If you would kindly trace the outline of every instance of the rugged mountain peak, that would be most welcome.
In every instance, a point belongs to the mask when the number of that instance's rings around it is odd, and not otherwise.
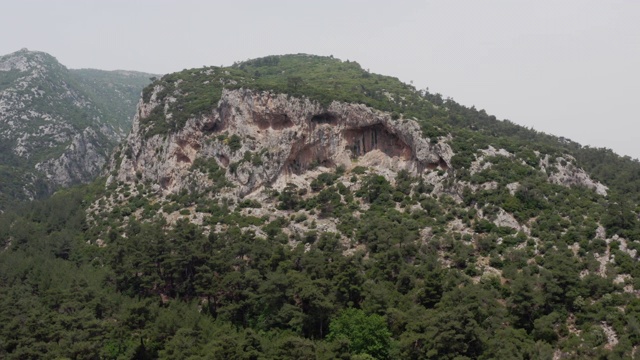
[[[18,71],[23,72],[38,69],[43,69],[48,66],[53,66],[62,67],[54,57],[46,53],[37,51],[29,51],[26,47],[16,52],[9,54],[0,57],[0,71]]]
[[[6,184],[0,190],[0,208],[4,206],[4,200],[19,199],[30,199],[50,192],[57,187],[90,181],[98,175],[111,150],[121,139],[129,128],[127,124],[135,108],[133,101],[126,105],[127,97],[137,98],[143,86],[149,82],[148,74],[138,74],[136,79],[143,79],[139,82],[122,78],[126,75],[111,75],[107,72],[101,72],[101,78],[92,73],[70,71],[52,56],[46,53],[23,49],[0,58],[0,150],[2,154],[0,164],[6,171],[0,173],[0,182]]]
[[[163,90],[159,86],[151,96],[149,103],[141,103],[138,114],[134,120],[133,130],[124,147],[125,154],[117,165],[119,169],[112,179],[124,182],[145,181],[158,184],[166,194],[175,193],[193,186],[190,174],[193,164],[199,161],[215,161],[220,167],[228,169],[227,179],[235,185],[240,196],[265,186],[283,187],[292,179],[316,167],[349,169],[359,166],[378,168],[382,173],[405,170],[414,175],[429,169],[449,169],[453,153],[445,137],[431,139],[424,137],[418,124],[413,120],[401,118],[393,120],[391,114],[359,104],[351,104],[335,101],[325,108],[316,102],[275,93],[243,89],[223,91],[218,107],[211,114],[189,119],[183,129],[168,135],[156,135],[146,139],[140,125],[157,107],[165,105],[156,101],[156,93]],[[170,112],[163,115],[170,117]]]

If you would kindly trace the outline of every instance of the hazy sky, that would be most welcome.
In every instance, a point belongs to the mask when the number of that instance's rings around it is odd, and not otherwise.
[[[69,68],[125,69],[164,73],[206,65],[229,65],[234,62],[272,54],[303,53],[326,55],[357,61],[372,72],[395,76],[420,88],[440,93],[468,106],[474,105],[500,118],[596,147],[608,147],[621,154],[640,159],[640,0],[549,0],[333,1],[277,1],[113,0],[94,1],[18,0],[0,0],[0,55],[24,48],[49,52]]]

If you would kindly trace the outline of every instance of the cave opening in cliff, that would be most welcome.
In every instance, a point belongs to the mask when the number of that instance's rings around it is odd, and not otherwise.
[[[221,123],[214,121],[208,121],[204,123],[202,127],[202,131],[205,133],[214,133],[219,132],[224,129],[221,128],[223,127]]]
[[[161,187],[164,189],[168,189],[173,183],[173,178],[169,176],[165,177],[162,177],[159,182]]]
[[[318,166],[329,168],[336,166],[327,148],[315,144],[313,145],[306,146],[296,153],[288,162],[286,168],[290,173],[301,174],[308,170],[312,169]]]
[[[447,163],[444,159],[440,157],[439,160],[438,164],[441,169],[444,170],[448,170],[449,168],[448,164]]]
[[[320,113],[322,114],[317,114],[312,117],[311,120],[313,123],[320,124],[328,124],[333,125],[337,124],[337,117],[334,115],[330,113]]]
[[[350,150],[353,158],[359,157],[371,151],[376,149],[391,157],[399,157],[405,160],[411,159],[412,155],[412,151],[410,147],[396,135],[390,132],[382,124],[378,124],[360,128],[345,130],[344,135]]]
[[[254,122],[260,130],[263,130],[269,128],[276,130],[280,130],[294,126],[294,124],[287,114],[254,114]]]

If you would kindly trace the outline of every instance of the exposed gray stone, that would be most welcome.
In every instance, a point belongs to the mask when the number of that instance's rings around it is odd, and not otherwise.
[[[189,119],[183,129],[175,133],[145,138],[141,123],[156,106],[164,106],[157,101],[156,94],[163,89],[156,86],[148,103],[140,103],[138,114],[134,119],[132,131],[122,147],[121,153],[127,155],[113,160],[110,168],[118,173],[108,181],[133,182],[137,180],[160,184],[165,194],[175,193],[191,186],[207,186],[207,178],[193,173],[192,164],[198,158],[215,159],[221,167],[234,169],[227,172],[227,178],[237,186],[236,190],[239,195],[245,195],[265,185],[283,186],[317,166],[326,167],[343,166],[347,169],[357,166],[372,167],[394,171],[406,170],[415,175],[426,169],[449,169],[453,153],[445,138],[431,140],[423,137],[419,126],[415,121],[404,119],[393,120],[389,113],[378,111],[363,105],[334,102],[325,109],[311,100],[293,98],[283,94],[245,90],[225,90],[216,109],[209,115]],[[236,134],[242,141],[241,149],[234,151],[229,145],[229,138]],[[248,152],[251,160],[244,158]],[[224,133],[224,140],[218,137]]]

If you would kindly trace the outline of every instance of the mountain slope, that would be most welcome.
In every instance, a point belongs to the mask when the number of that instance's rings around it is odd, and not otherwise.
[[[131,120],[135,114],[135,110],[140,97],[141,89],[148,85],[155,75],[140,72],[119,70],[112,71],[108,71],[93,69],[70,69],[69,72],[75,76],[79,86],[94,101],[99,105],[104,116],[107,117],[104,121],[116,127],[123,138],[129,132],[131,125]]]
[[[377,359],[632,358],[640,345],[640,266],[638,260],[640,229],[637,184],[638,162],[601,149],[586,148],[567,140],[529,130],[402,83],[396,79],[367,72],[356,63],[306,55],[287,55],[252,60],[226,68],[208,67],[166,75],[144,89],[130,133],[109,159],[107,182],[95,182],[91,188],[73,189],[19,212],[0,215],[0,243],[6,250],[0,255],[2,299],[25,298],[3,303],[0,319],[11,319],[13,314],[28,313],[21,321],[27,325],[46,315],[50,320],[36,336],[14,321],[0,321],[0,354],[8,358],[33,357],[46,353],[69,357],[142,358],[239,358],[296,359],[373,358]],[[65,280],[50,291],[43,267],[54,263]],[[54,330],[65,323],[90,323],[92,328],[72,327],[67,333]],[[15,257],[24,260],[24,267],[13,266]]]
[[[129,129],[129,120],[134,111],[141,88],[148,82],[149,74],[129,72],[106,72],[94,70],[68,70],[53,57],[45,53],[23,50],[0,57],[0,138],[2,145],[0,163],[1,188],[0,193],[2,207],[12,200],[31,199],[50,192],[57,187],[90,181],[97,176],[112,148]]]
[[[402,358],[446,357],[450,352],[428,337],[446,333],[447,321],[437,325],[427,319],[453,316],[457,307],[455,286],[462,286],[468,293],[483,292],[496,313],[485,314],[478,307],[458,320],[464,323],[492,317],[516,333],[522,331],[526,342],[545,344],[564,356],[594,355],[618,345],[618,336],[633,342],[634,322],[623,313],[603,309],[613,297],[625,310],[637,301],[640,268],[637,263],[640,233],[636,193],[626,193],[619,179],[639,171],[637,161],[613,156],[613,162],[626,165],[617,174],[589,173],[597,165],[593,157],[609,154],[605,149],[582,148],[579,144],[523,128],[406,85],[394,79],[369,73],[354,63],[305,55],[261,58],[225,68],[194,69],[167,75],[145,89],[132,132],[112,160],[107,194],[90,209],[90,224],[103,229],[102,245],[113,246],[103,240],[111,231],[117,251],[127,255],[131,242],[137,242],[136,258],[157,263],[143,235],[132,234],[127,226],[139,221],[160,226],[185,226],[183,220],[197,224],[196,234],[252,246],[253,241],[286,244],[284,248],[301,249],[321,257],[365,257],[358,270],[364,277],[357,294],[339,301],[340,291],[326,295],[338,303],[326,310],[337,312],[343,307],[355,306],[387,316],[417,316],[418,320],[402,320],[395,338],[401,345]],[[203,269],[218,263],[197,246],[181,256],[196,256],[176,278],[166,276],[168,269],[133,273],[118,265],[121,290],[179,298],[210,296],[209,289],[197,285]],[[500,356],[498,348],[490,350],[497,323],[478,323],[475,347],[450,351],[469,357]],[[439,295],[423,295],[424,284],[432,280],[418,269],[434,269],[434,261],[445,270],[434,284]],[[371,305],[376,295],[363,290],[363,283],[408,303]],[[259,254],[248,249],[243,268],[259,271],[258,277],[267,282],[273,270],[256,269]],[[225,312],[234,301],[219,292],[213,313]],[[329,320],[301,307],[311,327]],[[314,338],[322,335],[303,326],[302,335]],[[592,333],[617,335],[595,342]],[[417,350],[408,347],[411,338],[422,339]],[[621,318],[614,326],[603,315]],[[470,307],[478,306],[477,299],[468,299]],[[182,246],[169,239],[168,248]],[[533,351],[510,356],[533,356]],[[327,241],[331,243],[331,255],[326,254]],[[295,271],[315,271],[303,266]]]

